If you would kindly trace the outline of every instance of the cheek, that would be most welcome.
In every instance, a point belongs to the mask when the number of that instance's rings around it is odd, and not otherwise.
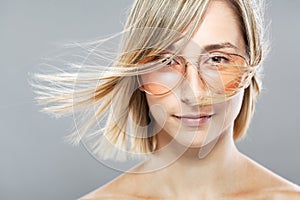
[[[146,97],[149,108],[149,109],[154,111],[155,108],[159,107],[163,110],[168,113],[169,111],[178,105],[178,102],[175,96],[171,94],[160,97],[155,96],[147,94]]]
[[[146,97],[149,108],[150,111],[156,122],[162,126],[166,121],[168,117],[176,113],[180,108],[180,102],[179,100],[174,94],[170,93],[170,94],[160,97],[155,96],[146,94]]]
[[[233,122],[235,120],[241,109],[243,99],[244,95],[244,91],[242,91],[240,92],[229,100],[226,104],[226,118],[229,120],[227,121]]]

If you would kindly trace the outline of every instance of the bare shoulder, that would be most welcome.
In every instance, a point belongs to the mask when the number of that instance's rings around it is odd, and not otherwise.
[[[297,185],[282,177],[268,169],[257,163],[248,158],[248,163],[246,168],[248,172],[249,182],[252,187],[251,191],[255,191],[250,193],[254,194],[261,197],[257,199],[284,200],[300,200],[300,187]]]
[[[270,188],[263,191],[265,193],[260,195],[262,197],[265,197],[261,199],[279,200],[300,200],[300,190],[299,186],[292,184],[287,184],[287,185],[279,187]]]
[[[129,181],[131,175],[125,173],[114,179],[113,180],[88,194],[79,199],[82,200],[108,200],[127,199],[133,199],[132,195],[128,195],[129,191],[126,191],[127,187],[133,187],[132,184],[133,183]]]
[[[279,188],[272,192],[272,199],[277,200],[277,199],[284,200],[300,200],[300,190],[299,186],[293,186],[295,187],[290,186],[292,187],[283,188]]]
[[[82,200],[115,200],[120,199],[129,200],[142,200],[140,199],[154,200],[163,199],[151,194],[153,191],[149,189],[151,189],[153,181],[149,181],[151,174],[124,173],[111,181],[92,192],[79,199]]]

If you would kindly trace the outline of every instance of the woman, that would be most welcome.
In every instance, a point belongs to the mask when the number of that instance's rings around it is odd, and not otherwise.
[[[69,137],[75,142],[84,141],[98,158],[105,159],[111,158],[118,160],[130,157],[144,158],[144,162],[126,172],[121,176],[80,199],[294,199],[300,199],[300,188],[269,171],[239,152],[235,146],[234,141],[242,137],[246,131],[255,107],[255,100],[260,91],[259,72],[266,50],[263,36],[261,6],[260,2],[248,0],[184,0],[180,1],[166,0],[136,0],[130,13],[123,33],[119,48],[120,54],[110,67],[91,66],[83,68],[76,74],[64,73],[37,77],[51,83],[53,87],[41,87],[46,91],[39,98],[40,102],[45,104],[52,103],[45,111],[57,114],[85,111],[89,108],[93,110],[90,116],[88,111],[78,125],[78,132],[80,137],[76,137],[77,131]],[[92,127],[105,120],[104,128],[89,132]],[[74,81],[76,90],[69,90]],[[97,69],[100,74],[90,69]]]

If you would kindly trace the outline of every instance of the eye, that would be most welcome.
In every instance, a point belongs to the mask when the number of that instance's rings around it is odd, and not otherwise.
[[[223,56],[216,56],[216,55],[210,58],[211,65],[212,64],[219,64],[224,63],[229,61],[229,59]]]
[[[181,63],[179,58],[175,57],[171,58],[170,56],[166,57],[161,61],[166,64],[166,66],[180,65]]]
[[[162,61],[163,64],[164,62],[164,67],[159,71],[172,72],[170,73],[177,72],[182,73],[182,72],[184,69],[183,65],[184,66],[183,62],[184,62],[181,57],[177,56],[173,57],[175,56],[169,56],[165,57]]]
[[[215,56],[211,58],[211,62],[214,63],[222,63],[228,60],[224,57],[219,56]]]
[[[167,58],[169,59],[166,59],[162,62],[167,62],[164,64],[169,65],[173,65],[180,64],[173,58],[174,59]]]
[[[208,63],[211,64],[215,65],[219,64],[228,63],[229,61],[230,60],[228,56],[220,54],[212,54],[214,55],[210,55],[208,59]]]

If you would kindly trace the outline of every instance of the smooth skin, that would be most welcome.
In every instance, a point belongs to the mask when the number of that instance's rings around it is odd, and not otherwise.
[[[154,153],[150,160],[127,172],[91,193],[81,198],[82,200],[95,199],[155,199],[216,200],[220,199],[225,200],[229,199],[238,200],[264,200],[300,200],[300,187],[282,178],[253,161],[238,151],[233,140],[233,122],[240,110],[243,94],[243,90],[223,104],[200,106],[196,107],[190,103],[197,96],[202,94],[198,91],[206,92],[195,67],[190,63],[187,67],[187,79],[190,89],[194,95],[189,95],[183,84],[170,93],[162,97],[147,95],[148,106],[159,105],[164,111],[164,127],[158,134],[158,150],[167,147],[167,154]],[[213,1],[210,5],[201,24],[191,40],[201,46],[226,43],[234,44],[235,48],[216,49],[212,51],[225,51],[245,55],[245,46],[234,11],[225,1]],[[181,112],[198,112],[213,114],[212,118],[203,124],[198,131],[184,125],[174,115],[186,114]],[[161,169],[146,173],[139,173],[151,168],[163,158],[160,156],[176,154],[174,146],[189,146],[177,160]],[[205,145],[209,150],[205,158],[199,159],[199,149]],[[182,50],[182,54],[191,54],[191,42]],[[160,112],[151,112],[157,121],[161,120]],[[218,132],[208,127],[220,122]],[[176,145],[172,146],[168,145],[173,140]]]

